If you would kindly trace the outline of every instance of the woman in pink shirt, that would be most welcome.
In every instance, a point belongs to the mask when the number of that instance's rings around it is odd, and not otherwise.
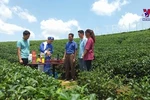
[[[93,30],[89,29],[88,28],[85,32],[87,40],[88,38],[86,45],[85,44],[85,49],[83,55],[82,56],[85,61],[85,65],[86,65],[88,71],[92,70],[91,69],[92,61],[94,58],[94,50],[95,36]]]

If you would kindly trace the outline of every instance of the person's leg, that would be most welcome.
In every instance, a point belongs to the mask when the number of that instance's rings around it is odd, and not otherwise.
[[[80,58],[78,59],[79,63],[79,67],[82,72],[83,70],[83,62],[81,61],[84,61]]]
[[[51,75],[50,64],[50,60],[49,62],[50,58],[48,57],[45,58],[45,62],[46,64],[44,66],[44,72],[48,74],[49,75]]]
[[[88,72],[88,65],[87,60],[83,61],[85,62],[85,67],[87,70]]]
[[[85,64],[85,60],[83,58],[82,61],[83,71],[86,71],[87,69],[86,65]]]
[[[44,66],[43,71],[46,72],[47,70],[46,64],[44,64]],[[44,59],[46,60],[46,58]],[[47,61],[45,61],[45,62],[46,62]]]
[[[50,71],[49,64],[45,64],[44,67],[44,72],[49,75],[49,69]]]
[[[92,70],[91,69],[91,60],[86,60],[85,63],[87,70],[88,71]]]
[[[73,54],[71,55],[70,56],[70,64],[71,70],[71,74],[73,81],[75,78],[75,68],[74,63],[76,62],[73,62],[74,56],[74,54]]]
[[[65,66],[65,77],[67,81],[69,78],[69,58],[68,60],[69,56],[70,55],[66,55],[64,64]]]
[[[44,72],[48,71],[47,70],[46,63],[44,66]]]
[[[51,57],[49,57],[48,60],[49,67],[48,71],[49,75],[52,75],[51,65],[50,61]]]
[[[87,67],[89,67],[89,71],[91,71],[92,65],[91,66],[92,60],[89,60],[88,62],[89,66]]]

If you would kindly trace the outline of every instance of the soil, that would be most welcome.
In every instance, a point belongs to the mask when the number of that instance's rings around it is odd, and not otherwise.
[[[74,88],[77,84],[77,82],[75,81],[70,81],[58,80],[60,81],[62,86],[63,86],[67,89],[69,89]]]

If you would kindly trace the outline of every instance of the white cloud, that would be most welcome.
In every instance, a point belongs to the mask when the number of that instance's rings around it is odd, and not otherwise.
[[[35,34],[30,30],[24,27],[23,27],[13,24],[7,22],[8,17],[9,19],[12,18],[13,15],[12,10],[11,8],[6,5],[9,3],[9,0],[0,0],[0,34],[5,34],[12,35],[19,32],[20,33],[21,33],[25,30],[29,30],[31,33],[31,38],[34,38],[35,36]],[[31,17],[31,18],[29,16],[29,20],[30,19],[34,20],[35,19]]]
[[[90,9],[98,15],[105,15],[109,16],[113,14],[112,13],[116,11],[121,9],[122,6],[127,4],[130,3],[126,0],[114,0],[114,1],[109,3],[108,0],[99,0],[97,1],[92,4],[92,9]]]
[[[52,36],[56,39],[60,39],[63,38],[67,36],[69,32],[71,32],[75,30],[77,30],[81,27],[78,25],[78,21],[74,20],[72,20],[65,22],[61,20],[51,18],[51,19],[41,21],[41,26],[42,34],[46,39],[48,36]]]
[[[4,3],[7,4],[8,4],[9,0],[0,0],[0,4]]]
[[[14,32],[18,31],[22,31],[24,29],[22,27],[12,24],[6,23],[1,20],[0,21],[0,31],[1,33],[10,34],[14,34]]]
[[[25,30],[29,30],[31,33],[31,37],[34,38],[35,36],[35,34],[30,30],[26,28],[24,28],[20,26],[18,26],[14,24],[7,23],[1,20],[0,21],[0,33],[2,33],[10,35],[15,34],[17,32],[23,32]]]
[[[119,20],[118,25],[123,28],[129,28],[130,25],[130,28],[135,28],[138,22],[139,22],[141,18],[142,17],[136,14],[130,13],[125,13],[127,14],[123,15],[121,19]]]
[[[5,3],[8,3],[8,0],[0,0],[0,19],[4,19],[3,20],[8,18],[12,18],[12,12],[9,8],[9,7],[6,6]]]
[[[37,22],[37,21],[36,17],[29,13],[27,9],[23,9],[18,6],[16,6],[12,8],[12,11],[20,17],[20,18],[28,20],[28,22],[32,23],[33,22]]]

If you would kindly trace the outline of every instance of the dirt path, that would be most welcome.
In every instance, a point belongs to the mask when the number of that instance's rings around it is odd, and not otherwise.
[[[68,89],[73,88],[77,85],[77,82],[75,81],[69,81],[59,80],[61,83],[61,85]]]

